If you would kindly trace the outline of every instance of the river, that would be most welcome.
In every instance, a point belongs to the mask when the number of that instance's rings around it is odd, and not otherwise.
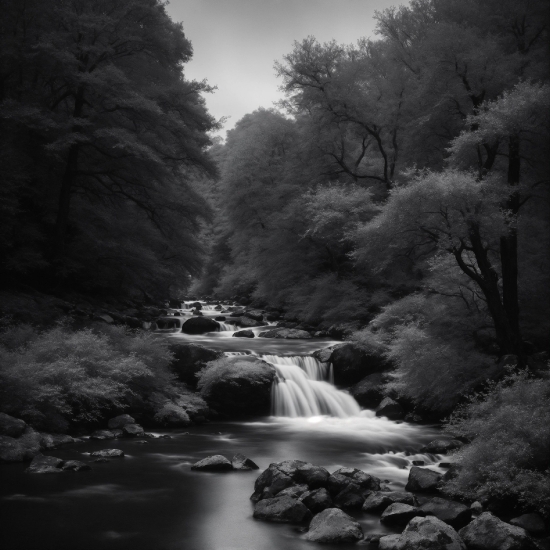
[[[93,466],[88,472],[41,475],[25,475],[26,464],[5,464],[0,467],[0,547],[4,550],[273,550],[310,550],[317,546],[304,540],[299,528],[283,524],[271,524],[253,519],[250,497],[256,476],[271,463],[289,459],[299,459],[323,466],[332,472],[342,466],[355,467],[382,478],[394,490],[404,487],[413,460],[423,460],[434,469],[441,457],[419,453],[420,447],[437,436],[438,428],[391,421],[376,417],[373,411],[361,410],[352,398],[330,384],[330,367],[319,363],[309,356],[315,350],[336,343],[326,339],[288,340],[232,338],[232,327],[226,325],[230,330],[198,336],[166,331],[165,337],[188,340],[230,353],[254,353],[275,365],[281,378],[273,397],[273,416],[242,422],[213,422],[180,430],[153,432],[158,435],[169,434],[172,439],[153,439],[144,445],[130,439],[103,442],[89,440],[84,443],[46,453],[64,459],[89,460],[89,453],[103,448],[121,448],[125,454],[124,458]],[[237,452],[248,456],[260,466],[260,471],[213,473],[191,471],[190,465],[209,455],[222,454],[230,458]],[[378,516],[358,512],[353,514],[361,524],[365,533],[394,533],[380,523]],[[322,545],[324,549],[344,548],[348,545]],[[214,317],[218,312],[207,308],[203,314]],[[189,310],[182,310],[182,316],[190,316]],[[256,334],[265,329],[254,328]]]

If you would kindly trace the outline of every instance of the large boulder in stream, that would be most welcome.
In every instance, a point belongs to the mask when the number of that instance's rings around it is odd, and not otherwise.
[[[197,379],[196,375],[208,362],[216,360],[224,355],[222,352],[210,349],[201,345],[192,343],[181,343],[176,340],[170,340],[170,350],[173,354],[174,358],[171,364],[171,369],[176,375],[179,381],[183,382],[194,388],[197,383]]]
[[[335,346],[329,359],[333,366],[334,372],[334,380],[337,385],[343,385],[347,386],[358,383],[368,375],[388,369],[390,365],[382,353],[374,350],[353,342],[347,342]]]
[[[384,398],[384,390],[386,382],[386,378],[384,373],[373,373],[364,378],[349,390],[351,394],[362,407],[369,408],[375,408]]]
[[[432,492],[437,490],[442,477],[439,473],[427,468],[423,468],[414,466],[410,470],[407,484],[405,488],[406,491],[415,492]]]
[[[219,331],[221,325],[216,321],[207,317],[193,317],[184,322],[182,326],[181,332],[188,334],[202,334],[206,333]]]
[[[281,328],[277,328],[259,333],[259,337],[268,338],[295,339],[308,339],[312,337],[310,333],[306,331],[297,329]]]
[[[235,356],[231,357],[223,357],[208,364],[199,374],[198,387],[201,395],[209,405],[219,413],[227,416],[258,415],[266,414],[270,411],[271,397],[271,388],[276,376],[275,368],[268,363],[253,356]]]
[[[305,537],[308,541],[320,543],[350,543],[358,541],[363,538],[363,533],[360,524],[343,511],[336,508],[328,508],[315,516],[311,522],[308,532]]]
[[[228,471],[233,469],[232,463],[223,455],[213,455],[205,458],[197,462],[191,466],[191,470],[208,471]]]
[[[260,520],[283,523],[301,523],[310,519],[312,515],[309,509],[301,502],[289,496],[281,496],[279,497],[265,499],[257,503],[254,508],[253,517]]]

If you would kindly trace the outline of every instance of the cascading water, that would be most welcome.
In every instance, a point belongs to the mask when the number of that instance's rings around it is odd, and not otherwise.
[[[360,415],[361,410],[358,404],[348,393],[338,390],[330,381],[332,377],[332,370],[331,365],[319,362],[315,358],[308,356],[283,357],[271,355],[263,355],[262,359],[270,363],[275,367],[278,377],[272,388],[272,412],[274,416],[299,417],[309,417],[325,415],[342,418]]]
[[[235,329],[235,325],[230,324],[219,321],[218,322],[220,326],[219,331],[220,332],[233,331],[234,333]]]

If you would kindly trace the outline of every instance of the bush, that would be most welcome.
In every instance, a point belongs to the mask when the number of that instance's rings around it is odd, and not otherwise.
[[[107,326],[98,333],[88,329],[72,331],[64,325],[59,325],[54,328],[40,332],[30,327],[10,327],[0,335],[0,406],[2,411],[24,419],[39,429],[66,428],[70,422],[87,422],[96,420],[109,411],[126,407],[130,400],[142,399],[145,395],[170,383],[172,377],[168,369],[172,356],[166,343],[151,334],[139,332],[131,332],[124,328]]]
[[[550,473],[548,461],[550,454],[550,379],[548,375],[540,379],[530,378],[525,372],[507,377],[495,385],[485,394],[476,395],[469,404],[459,407],[447,423],[446,430],[455,436],[464,436],[472,441],[463,447],[457,456],[462,468],[456,478],[446,484],[444,491],[449,495],[496,502],[503,502],[509,511],[510,506],[518,505],[528,510],[538,510],[546,515],[550,514]]]

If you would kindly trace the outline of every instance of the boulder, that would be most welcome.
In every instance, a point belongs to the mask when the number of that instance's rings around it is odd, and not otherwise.
[[[527,513],[515,518],[510,520],[510,524],[524,529],[528,532],[536,536],[545,534],[546,530],[545,522],[541,515],[537,513]]]
[[[4,413],[0,413],[0,435],[7,436],[14,438],[21,436],[25,430],[26,426],[25,421],[16,418]]]
[[[489,512],[485,512],[459,531],[460,536],[465,543],[469,550],[529,550],[533,547],[532,542],[524,529],[507,523],[497,518]]]
[[[328,492],[325,488],[321,488],[310,491],[301,495],[300,499],[309,510],[314,514],[321,512],[326,509],[332,507],[332,501]],[[286,489],[287,492],[291,489]]]
[[[386,381],[383,373],[373,373],[364,378],[350,389],[351,394],[362,407],[370,408],[374,408],[382,401],[384,397],[383,393]]]
[[[25,434],[18,438],[14,438],[7,436],[0,436],[0,462],[19,462],[31,459],[39,453],[41,449],[41,438],[39,433],[35,432],[31,429],[27,429]]]
[[[341,492],[349,483],[352,483],[352,480],[349,478],[340,474],[335,473],[330,476],[327,481],[327,487],[331,495],[335,496]]]
[[[234,469],[233,468],[232,464],[228,459],[222,455],[213,455],[205,458],[195,463],[191,468],[192,470],[213,471],[226,471]]]
[[[461,448],[464,444],[460,441],[455,439],[437,439],[433,441],[422,447],[421,452],[424,452],[434,454],[445,454]]]
[[[82,471],[91,470],[91,466],[81,461],[75,460],[68,460],[70,461],[65,461],[62,467],[62,470],[78,471],[76,472]]]
[[[54,473],[58,473],[62,472],[62,468],[64,461],[56,457],[46,456],[39,454],[33,458],[29,467],[25,470],[27,473],[38,474]]]
[[[367,349],[357,343],[347,342],[335,346],[329,360],[333,364],[335,384],[339,385],[349,385],[356,384],[369,375],[375,372],[379,372],[388,368],[389,364],[380,351],[379,354]]]
[[[395,491],[389,492],[384,492],[376,491],[368,495],[361,509],[366,512],[373,513],[381,512],[393,503],[401,503],[413,506],[415,503],[413,493]]]
[[[271,402],[271,388],[276,376],[276,371],[272,365],[253,356],[235,356],[222,358],[209,364],[199,375],[198,386],[201,395],[207,403],[219,413],[226,415],[260,415],[269,413]]]
[[[361,487],[352,481],[345,486],[334,498],[334,505],[339,508],[346,509],[360,509],[364,503],[368,490]]]
[[[244,314],[247,317],[254,320],[259,322],[263,322],[263,312],[259,310],[246,310]]]
[[[251,318],[245,315],[241,317],[238,324],[242,327],[246,328],[249,327],[258,327],[263,325],[263,323],[261,322]]]
[[[143,427],[138,424],[127,424],[122,427],[122,430],[124,434],[124,436],[129,437],[143,437],[144,433],[144,431]]]
[[[214,318],[216,321],[220,321],[222,322],[226,321],[226,317],[223,315],[219,315],[221,316],[217,316]]]
[[[330,476],[329,472],[325,468],[308,463],[305,463],[297,468],[295,475],[295,479],[299,482],[305,482],[311,490],[327,486],[328,480]]]
[[[470,508],[461,503],[436,497],[424,503],[419,507],[428,515],[432,515],[455,528],[455,529],[459,529],[467,525],[471,518],[472,513]]]
[[[115,429],[122,429],[126,425],[131,424],[135,424],[135,419],[131,416],[127,414],[123,414],[112,418],[108,421],[108,427],[110,430]]]
[[[307,339],[311,338],[311,334],[306,331],[290,328],[278,328],[265,331],[260,333],[258,337],[269,338],[292,339]]]
[[[96,430],[90,435],[90,439],[95,440],[105,440],[114,439],[115,435],[112,431],[108,430]]]
[[[202,304],[199,302],[194,302],[187,305],[189,309],[194,309],[201,310],[202,308]]]
[[[170,343],[170,351],[173,353],[174,357],[170,367],[179,380],[195,388],[197,383],[197,379],[196,374],[209,362],[218,359],[224,355],[222,352],[212,350],[199,344],[185,343],[180,343],[176,340]]]
[[[243,454],[237,453],[239,454],[234,455],[231,462],[233,469],[238,470],[258,470],[259,468],[257,464]]]
[[[328,347],[330,348],[326,348],[318,350],[313,353],[313,357],[314,357],[319,361],[325,363],[330,361],[330,358],[333,351],[333,347]]]
[[[454,529],[435,517],[431,516],[427,517],[414,517],[409,523],[401,535],[391,535],[380,538],[379,543],[379,550],[466,550],[466,546]]]
[[[376,417],[386,417],[391,420],[398,420],[404,418],[405,413],[401,405],[394,400],[386,396],[380,403],[376,409]]]
[[[119,458],[124,457],[124,453],[122,450],[118,449],[103,449],[103,450],[92,452],[91,455],[92,457],[105,458]]]
[[[483,505],[478,501],[474,501],[470,506],[471,513],[473,517],[477,517],[483,513]]]
[[[75,443],[75,439],[69,435],[63,434],[56,434],[40,433],[40,442],[41,448],[47,450],[59,448],[67,445]]]
[[[289,497],[302,500],[301,497],[305,495],[310,493],[308,486],[304,484],[299,485],[295,485],[282,490],[276,496],[291,496]]]
[[[255,336],[254,332],[250,330],[241,330],[234,333],[233,333],[232,337],[247,338],[254,338]]]
[[[409,521],[415,517],[423,516],[427,515],[421,509],[407,504],[399,503],[393,503],[385,509],[381,516],[380,521],[388,525],[397,526],[405,526]]]
[[[259,501],[254,508],[253,517],[257,519],[268,521],[284,523],[300,523],[309,520],[312,515],[308,508],[301,502],[289,496],[280,496]]]
[[[192,315],[195,316],[203,316],[204,314],[203,315],[202,311],[196,309],[192,311]]]
[[[415,492],[425,492],[436,491],[441,480],[441,475],[438,473],[430,469],[413,466],[410,471],[407,484],[405,488],[406,491]]]
[[[212,319],[205,317],[198,317],[193,317],[185,321],[182,326],[181,332],[188,334],[202,334],[210,332],[215,332],[220,330],[220,324]]]
[[[350,543],[358,541],[363,538],[363,533],[360,524],[343,511],[336,508],[328,508],[315,516],[310,524],[308,533],[305,536],[306,540],[319,543]]]
[[[366,473],[358,469],[352,468],[341,468],[332,475],[341,475],[349,479],[361,487],[365,489],[372,490],[376,491],[380,489],[380,479],[376,477]]]

